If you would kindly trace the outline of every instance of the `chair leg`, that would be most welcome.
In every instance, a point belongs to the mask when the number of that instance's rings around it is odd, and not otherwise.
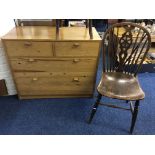
[[[134,111],[132,115],[132,119],[130,131],[131,135],[133,133],[134,127],[135,125],[138,112],[139,102],[139,101],[138,99],[135,103]]]
[[[99,93],[98,92],[98,96],[96,101],[91,112],[90,119],[89,117],[88,123],[90,124],[97,110],[97,108],[99,104],[102,97],[103,96]]]

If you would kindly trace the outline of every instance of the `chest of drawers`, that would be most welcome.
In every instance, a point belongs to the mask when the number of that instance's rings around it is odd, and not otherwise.
[[[95,83],[98,60],[99,54],[100,38],[94,27],[93,32],[94,38],[90,40],[89,35],[88,29],[84,28],[75,27],[71,28],[61,28],[58,39],[55,35],[55,29],[51,27],[40,27],[26,26],[24,27],[17,27],[12,30],[2,38],[3,43],[5,48],[16,86],[19,98],[21,99],[32,98],[44,98],[67,97],[92,97],[94,89]]]

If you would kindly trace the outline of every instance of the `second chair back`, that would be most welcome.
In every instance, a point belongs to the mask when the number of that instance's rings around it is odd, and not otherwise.
[[[137,24],[128,22],[123,22],[125,23],[119,23],[115,24],[108,29],[104,35],[102,42],[103,62],[103,72],[123,72],[129,74],[133,74],[135,77],[138,72],[150,47],[151,43],[151,38],[149,32],[143,27]]]

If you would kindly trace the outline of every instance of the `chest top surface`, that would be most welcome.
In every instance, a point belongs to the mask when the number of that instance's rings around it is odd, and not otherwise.
[[[67,40],[65,41],[76,40],[88,41],[92,40],[97,41],[101,40],[100,36],[99,35],[94,27],[92,29],[93,35],[93,39],[90,39],[89,33],[89,29],[84,27],[64,27],[60,28],[59,32],[59,36],[57,38],[56,35],[56,29],[55,27],[43,26],[24,26],[22,27],[16,27],[11,30],[5,35],[1,38],[4,40],[43,40],[56,41],[60,41]]]

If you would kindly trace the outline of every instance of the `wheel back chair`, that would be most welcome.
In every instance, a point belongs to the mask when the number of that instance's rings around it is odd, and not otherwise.
[[[127,110],[131,110],[132,115],[132,119],[131,123],[130,132],[132,135],[135,124],[138,112],[138,108],[140,100],[144,99],[145,95],[141,88],[137,78],[137,74],[140,69],[150,47],[151,43],[151,38],[149,32],[143,27],[134,23],[126,22],[118,23],[111,26],[105,33],[103,37],[101,45],[101,49],[103,54],[103,73],[101,79],[97,88],[98,94],[97,99],[93,107],[88,123],[91,123],[94,115],[99,105],[102,105],[110,107],[123,109]],[[104,103],[100,103],[102,96],[111,97],[109,98],[124,100],[128,103],[130,108],[124,108],[120,106],[112,105]]]

